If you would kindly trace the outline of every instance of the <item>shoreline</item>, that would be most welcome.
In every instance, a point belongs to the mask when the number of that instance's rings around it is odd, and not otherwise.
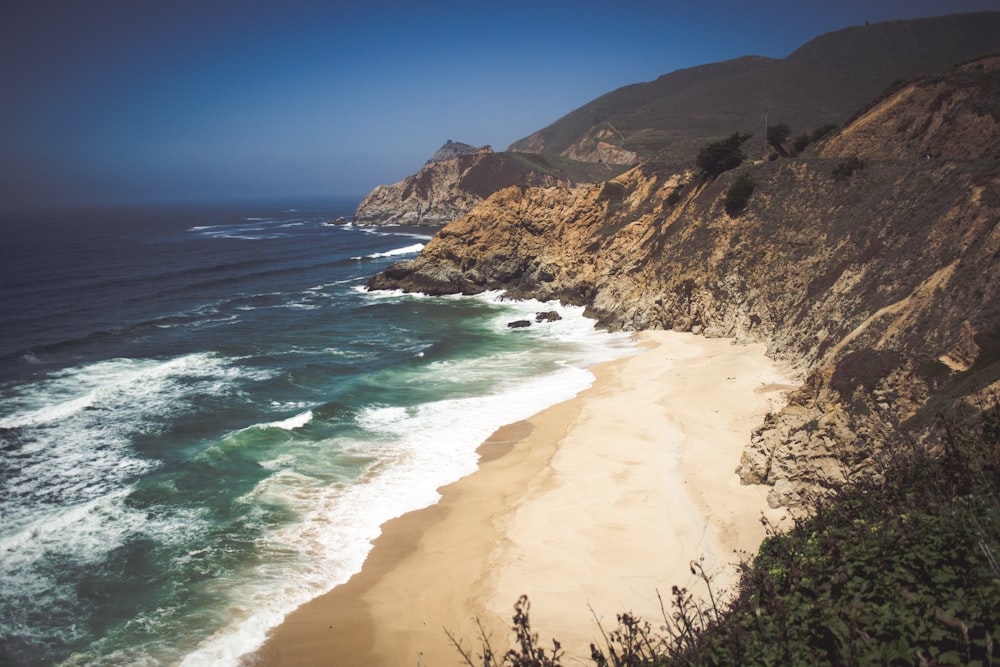
[[[661,615],[657,591],[665,595],[673,584],[696,589],[689,562],[701,558],[717,592],[735,583],[736,551],[754,553],[764,536],[761,514],[777,524],[785,513],[766,506],[767,486],[742,487],[734,471],[744,444],[767,412],[779,409],[792,384],[782,369],[764,355],[764,345],[734,345],[731,341],[663,331],[643,333],[641,353],[590,368],[596,378],[590,388],[521,422],[502,427],[480,446],[478,471],[442,489],[439,503],[386,522],[360,572],[346,583],[293,611],[243,663],[255,665],[454,665],[462,662],[445,631],[460,639],[472,656],[479,653],[479,622],[498,654],[506,650],[514,602],[524,593],[532,600],[532,628],[545,648],[556,637],[565,649],[564,665],[590,664],[588,644],[601,636],[595,618],[607,629],[614,627],[616,614],[628,611],[655,622]]]

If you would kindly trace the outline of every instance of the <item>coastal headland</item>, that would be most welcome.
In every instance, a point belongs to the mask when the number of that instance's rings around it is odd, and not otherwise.
[[[498,653],[506,649],[513,605],[522,593],[530,596],[533,626],[545,647],[555,637],[566,650],[567,664],[583,663],[602,626],[614,627],[616,614],[627,611],[654,621],[661,615],[658,592],[666,597],[674,584],[704,594],[689,565],[700,558],[718,591],[733,585],[740,553],[755,551],[765,534],[762,517],[777,525],[787,512],[768,508],[765,486],[743,486],[734,471],[746,440],[766,414],[782,407],[791,382],[786,370],[767,357],[763,345],[734,344],[731,340],[660,331],[643,333],[640,354],[593,368],[596,382],[584,392],[525,421],[502,428],[482,445],[479,471],[443,489],[440,503],[387,522],[361,572],[347,583],[291,613],[249,662],[261,665],[454,665],[462,662],[448,632],[473,655],[480,651],[479,622]]]
[[[882,456],[909,442],[932,448],[936,419],[988,408],[1000,393],[1000,316],[997,212],[1000,208],[998,82],[1000,58],[992,54],[891,87],[839,128],[809,132],[792,152],[776,148],[765,159],[751,162],[740,146],[751,136],[741,131],[707,145],[697,165],[647,161],[601,183],[504,187],[440,230],[415,260],[394,265],[372,279],[367,287],[438,295],[502,290],[509,296],[581,305],[607,329],[641,331],[651,350],[595,369],[596,382],[579,396],[499,432],[483,446],[480,471],[443,489],[441,503],[387,523],[360,575],[288,616],[253,659],[265,665],[462,665],[448,632],[476,656],[481,627],[498,655],[507,647],[513,604],[524,593],[531,599],[531,625],[543,646],[555,637],[568,652],[563,664],[583,664],[590,646],[622,611],[655,621],[662,613],[657,593],[700,584],[689,565],[698,558],[715,577],[715,591],[732,586],[739,552],[756,552],[766,532],[760,518],[780,523],[781,507],[804,508],[854,480],[877,474]],[[710,158],[718,147],[731,146],[736,158],[721,165]]]

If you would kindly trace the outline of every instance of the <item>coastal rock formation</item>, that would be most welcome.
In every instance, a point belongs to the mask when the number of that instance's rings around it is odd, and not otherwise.
[[[499,189],[513,185],[550,186],[573,182],[602,180],[620,172],[621,168],[600,165],[576,164],[568,160],[556,162],[544,156],[492,152],[489,146],[473,149],[467,144],[458,144],[449,140],[416,174],[392,185],[378,185],[360,204],[353,215],[353,223],[363,225],[443,225],[462,216]]]
[[[643,164],[605,183],[590,185],[511,186],[501,190],[440,231],[415,260],[393,266],[370,281],[371,288],[399,288],[436,294],[504,289],[512,296],[582,304],[609,329],[673,329],[768,344],[771,355],[792,365],[804,380],[784,410],[769,416],[749,441],[737,470],[744,483],[772,485],[771,504],[794,505],[863,474],[879,474],[877,450],[906,435],[919,438],[941,412],[960,409],[1000,386],[1000,58],[984,58],[895,89],[805,156],[747,165],[710,180],[691,170]],[[755,185],[744,211],[733,217],[724,210],[728,189],[745,173]]]
[[[482,150],[489,150],[489,147],[478,148],[471,145],[459,142],[454,142],[449,139],[441,148],[436,151],[428,161],[430,163],[441,162],[464,155],[474,155],[478,153]]]

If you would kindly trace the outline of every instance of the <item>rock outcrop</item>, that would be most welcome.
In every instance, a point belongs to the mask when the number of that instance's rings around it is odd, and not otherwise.
[[[575,164],[567,160],[557,164],[546,156],[511,153],[494,153],[488,145],[471,151],[471,146],[449,141],[414,175],[392,185],[379,185],[360,203],[353,216],[353,223],[364,225],[443,225],[462,216],[499,189],[513,185],[550,186],[572,182],[601,180],[620,172],[621,168],[610,165]]]
[[[511,295],[587,305],[590,313],[611,329],[671,328],[742,341],[765,341],[772,355],[791,364],[804,381],[781,412],[769,416],[747,445],[737,471],[743,482],[772,485],[772,504],[796,504],[861,474],[880,474],[877,452],[906,433],[918,438],[942,411],[955,410],[1000,386],[1000,56],[977,60],[945,74],[925,78],[896,89],[806,156],[747,165],[709,181],[690,170],[641,165],[603,184],[506,187],[439,232],[415,260],[393,266],[370,281],[371,288],[400,288],[436,294],[504,289]],[[756,184],[744,211],[735,218],[725,212],[726,192],[743,173]]]
[[[449,139],[441,148],[436,151],[428,161],[428,164],[433,163],[446,161],[464,155],[474,155],[482,151],[487,151],[492,152],[489,147],[478,148],[471,145],[459,142],[455,142]]]

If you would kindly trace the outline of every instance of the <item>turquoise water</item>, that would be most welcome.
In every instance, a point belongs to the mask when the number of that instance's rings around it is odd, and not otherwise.
[[[426,229],[366,229],[328,223],[354,209],[352,200],[305,207],[151,209],[59,212],[6,218],[1,300],[5,324],[0,351],[0,638],[0,662],[7,664],[234,664],[293,608],[347,580],[361,565],[383,521],[437,501],[437,488],[476,470],[476,447],[498,427],[528,416],[589,386],[588,365],[632,352],[627,337],[598,333],[577,307],[502,300],[501,294],[440,298],[364,291],[366,278],[395,261],[414,256],[428,239]],[[556,308],[561,321],[512,330],[505,324]]]

